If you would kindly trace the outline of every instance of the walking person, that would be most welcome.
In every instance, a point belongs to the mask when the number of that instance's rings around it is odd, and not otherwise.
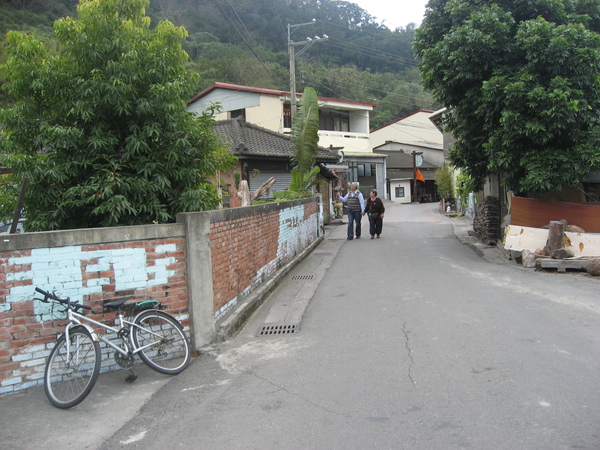
[[[365,210],[368,215],[369,220],[370,224],[370,231],[371,239],[374,239],[375,235],[379,238],[382,231],[383,220],[385,208],[381,199],[377,197],[378,193],[374,188],[370,193],[369,197],[367,198]]]
[[[365,203],[363,195],[358,189],[359,184],[355,182],[350,183],[350,191],[344,196],[338,196],[339,200],[347,204],[348,216],[348,224],[347,239],[352,240],[355,234],[357,240],[361,238],[361,221],[362,217],[365,213]],[[354,221],[356,224],[354,233]]]

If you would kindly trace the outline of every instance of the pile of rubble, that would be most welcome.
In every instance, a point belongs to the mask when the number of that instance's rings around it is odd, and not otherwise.
[[[560,272],[564,272],[568,269],[585,270],[591,275],[600,276],[600,234],[590,234],[586,235],[585,230],[561,220],[562,221],[553,221],[546,227],[539,229],[524,227],[506,226],[504,241],[505,249],[510,250],[513,257],[525,267],[532,268],[556,269]],[[545,245],[542,241],[545,236]]]

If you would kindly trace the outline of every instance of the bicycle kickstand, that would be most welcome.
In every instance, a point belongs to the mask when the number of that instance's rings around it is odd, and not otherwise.
[[[134,372],[132,368],[129,369],[130,374],[125,378],[125,380],[127,383],[131,383],[135,381],[138,377]]]

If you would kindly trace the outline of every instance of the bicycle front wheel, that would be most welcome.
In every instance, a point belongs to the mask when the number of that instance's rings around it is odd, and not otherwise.
[[[101,358],[100,345],[94,341],[89,331],[83,327],[75,327],[69,330],[69,344],[67,350],[67,341],[64,334],[59,339],[50,354],[46,365],[45,376],[45,391],[48,398],[55,407],[65,409],[73,407],[85,399],[92,389],[100,372]]]
[[[180,323],[173,317],[161,311],[155,310],[148,310],[138,315],[135,320],[135,324],[132,328],[132,339],[141,359],[151,368],[160,373],[173,375],[181,372],[189,365],[191,354],[189,342]]]

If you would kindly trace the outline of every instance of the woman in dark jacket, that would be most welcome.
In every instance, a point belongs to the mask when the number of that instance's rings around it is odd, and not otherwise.
[[[382,230],[383,220],[385,208],[381,199],[377,197],[377,191],[373,189],[370,191],[370,195],[367,199],[366,204],[365,211],[368,215],[370,224],[370,231],[371,239],[373,239],[375,235],[379,238]]]

